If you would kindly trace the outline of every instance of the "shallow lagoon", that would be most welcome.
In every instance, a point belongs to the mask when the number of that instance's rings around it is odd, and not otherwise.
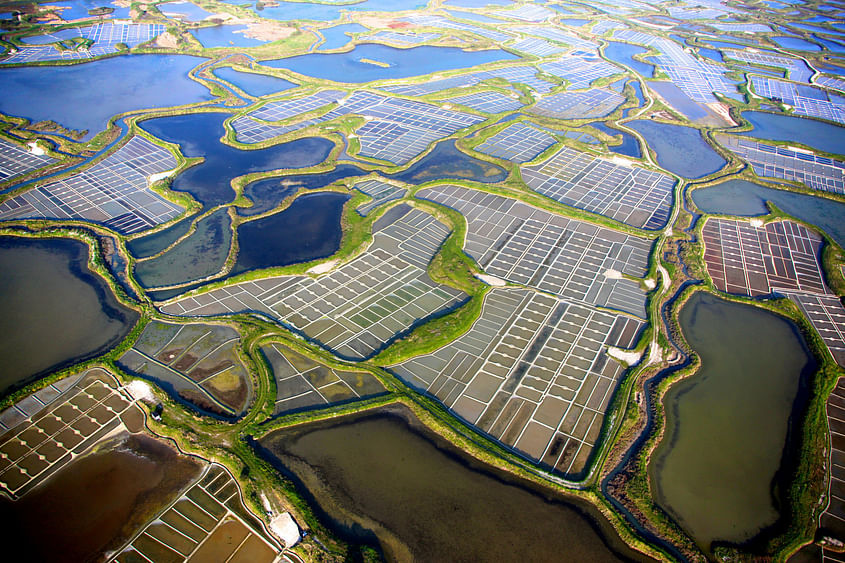
[[[279,1],[279,6],[265,6],[261,9],[255,11],[260,17],[283,21],[297,20],[301,19],[323,21],[330,21],[340,18],[341,10],[360,11],[385,11],[389,12],[405,10],[412,10],[425,5],[421,2],[396,2],[396,0],[365,0],[365,1],[352,4],[335,5],[303,2],[291,2]],[[230,3],[243,4],[242,0],[235,0]]]
[[[237,260],[231,272],[232,276],[251,270],[282,266],[325,258],[335,253],[339,248],[342,235],[341,216],[345,202],[350,199],[351,195],[331,192],[300,195],[286,210],[269,216],[242,224],[238,229],[239,250]]]
[[[356,166],[347,164],[340,164],[329,172],[313,174],[303,174],[288,176],[267,178],[250,183],[244,189],[244,195],[255,203],[253,207],[240,209],[239,214],[243,216],[251,216],[266,212],[276,207],[286,198],[300,189],[312,189],[321,188],[347,177],[368,175],[368,172]]]
[[[115,9],[108,18],[125,18],[129,17],[130,8],[126,7],[119,7],[115,4],[106,0],[73,0],[75,1],[57,2],[49,2],[49,5],[64,7],[65,9],[57,11],[64,20],[73,20],[83,18],[98,19],[98,16],[89,16],[88,11],[95,8],[102,7],[109,7]]]
[[[235,46],[240,47],[251,47],[265,44],[268,41],[251,38],[241,32],[247,29],[247,25],[219,25],[215,26],[190,30],[190,33],[194,35],[204,47],[210,48]]]
[[[412,414],[402,407],[394,407],[390,413],[365,414],[274,433],[262,439],[265,454],[284,465],[313,498],[324,520],[343,537],[380,545],[388,560],[447,561],[616,561],[638,555],[623,546],[596,511],[568,497],[551,495],[545,490],[535,492],[530,485],[493,473],[491,469],[454,450],[453,446],[422,428]]]
[[[131,110],[166,107],[194,103],[212,99],[208,89],[187,77],[187,72],[205,60],[198,57],[179,55],[125,55],[71,66],[43,66],[8,68],[0,68],[0,80],[4,85],[4,94],[0,99],[0,111],[11,115],[24,117],[33,121],[53,120],[72,130],[89,130],[86,140],[105,128],[110,117]],[[57,93],[61,93],[61,103],[57,103]]]
[[[763,139],[782,141],[794,141],[814,148],[823,151],[836,154],[845,154],[845,127],[835,125],[817,120],[794,116],[754,111],[747,111],[742,113],[743,117],[749,121],[753,127],[752,131],[736,134]]]
[[[818,45],[797,37],[785,36],[774,36],[770,39],[780,47],[802,51],[819,51],[822,49]]]
[[[712,186],[691,191],[691,197],[696,206],[706,213],[745,216],[765,215],[769,213],[765,202],[771,202],[786,213],[806,222],[815,225],[824,231],[845,249],[845,203],[814,196],[770,188],[740,179],[734,179]]]
[[[790,420],[799,392],[799,384],[814,367],[809,351],[792,323],[770,312],[748,305],[732,303],[701,292],[694,295],[682,308],[678,319],[686,339],[703,360],[699,373],[672,386],[663,400],[667,412],[666,431],[649,467],[657,502],[675,516],[703,549],[707,550],[713,540],[745,541],[776,521],[779,515],[772,494],[772,488],[782,461]]]
[[[197,21],[201,20],[213,14],[190,2],[170,2],[157,5],[158,10],[163,13],[179,14],[183,16],[188,20]]]
[[[473,67],[495,61],[519,59],[516,55],[497,49],[478,51],[465,51],[459,48],[446,47],[423,46],[406,49],[400,49],[379,44],[361,44],[351,51],[343,53],[316,53],[260,62],[266,66],[286,69],[308,76],[340,82],[362,83],[378,80],[403,78],[422,75],[440,71]],[[371,59],[390,66],[385,67],[360,61],[363,59]]]
[[[448,140],[437,143],[430,153],[404,171],[389,176],[405,182],[417,184],[433,180],[452,178],[473,180],[485,183],[493,183],[503,181],[507,176],[507,172],[502,168],[496,165],[470,156],[458,149],[455,140]]]
[[[726,161],[707,144],[697,129],[645,120],[638,120],[625,124],[630,128],[636,130],[643,136],[650,147],[656,152],[658,163],[664,168],[685,178],[700,178],[718,170],[725,165]]]
[[[622,144],[614,146],[607,146],[611,151],[619,154],[629,156],[635,158],[642,158],[642,153],[638,141],[634,136],[627,132],[610,127],[603,122],[594,122],[589,125],[611,136],[622,135]]]
[[[88,247],[82,243],[68,239],[38,240],[0,236],[0,320],[0,330],[4,336],[0,341],[0,356],[3,360],[3,368],[0,372],[0,394],[4,394],[12,388],[29,382],[39,375],[65,365],[101,354],[118,343],[127,335],[138,318],[138,314],[120,304],[104,281],[87,269]]]
[[[324,36],[325,40],[319,47],[318,50],[324,51],[341,48],[347,45],[352,39],[348,33],[356,33],[365,32],[369,29],[356,23],[338,25],[330,28],[318,30]]]
[[[159,257],[135,263],[135,274],[139,282],[146,287],[157,287],[181,284],[210,276],[220,271],[230,250],[232,237],[231,220],[225,208],[217,211],[197,222],[195,231]]]
[[[263,149],[251,150],[240,150],[218,141],[224,134],[223,122],[229,114],[211,113],[201,113],[152,119],[140,123],[143,128],[158,137],[180,145],[184,154],[189,157],[203,156],[207,159],[201,164],[193,166],[175,178],[172,189],[189,193],[206,207],[229,202],[234,198],[235,194],[230,184],[231,179],[248,173],[290,168],[302,168],[316,165],[325,160],[335,145],[327,139],[312,137],[304,138]]]
[[[605,56],[611,60],[628,66],[638,73],[647,78],[652,78],[655,69],[654,65],[644,63],[634,59],[633,55],[645,53],[648,49],[642,47],[621,42],[612,41],[608,41],[604,51]]]
[[[219,78],[228,82],[236,86],[248,94],[257,97],[264,96],[297,87],[298,85],[283,79],[271,76],[247,72],[242,72],[229,67],[221,67],[214,70],[213,74]]]

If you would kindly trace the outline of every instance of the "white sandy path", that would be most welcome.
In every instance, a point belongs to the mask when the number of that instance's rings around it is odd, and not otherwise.
[[[502,287],[506,285],[505,281],[499,278],[485,274],[475,274],[475,277],[487,284],[491,286],[498,287]]]
[[[337,264],[337,260],[332,260],[319,264],[307,270],[307,273],[314,274],[320,274],[325,273],[331,270]]]

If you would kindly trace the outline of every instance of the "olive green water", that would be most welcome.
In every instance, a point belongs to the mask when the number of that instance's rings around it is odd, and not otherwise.
[[[697,374],[674,385],[665,395],[666,432],[649,468],[657,502],[674,516],[703,549],[709,550],[712,541],[744,542],[775,522],[779,515],[775,496],[776,474],[783,460],[791,414],[795,406],[801,380],[815,364],[803,340],[792,323],[772,313],[752,306],[728,302],[705,293],[696,293],[682,308],[679,319],[684,336],[703,362]]]
[[[495,475],[489,467],[468,459],[439,437],[425,430],[405,407],[391,407],[376,414],[359,415],[270,434],[260,441],[266,454],[282,464],[308,492],[332,528],[351,541],[377,541],[389,561],[614,561],[638,556],[623,544],[595,510],[571,498],[533,490],[530,484]]]
[[[119,303],[104,280],[87,269],[88,247],[82,243],[68,239],[37,240],[0,236],[0,332],[4,336],[0,340],[0,396],[34,379],[40,374],[104,352],[122,340],[138,319],[138,314]]]
[[[201,466],[196,460],[179,454],[169,445],[147,436],[123,434],[99,446],[97,451],[72,462],[46,481],[15,502],[0,497],[0,538],[6,546],[15,545],[15,561],[47,561],[54,562],[105,561],[107,552],[119,549],[142,525],[176,497],[182,489],[199,477]]]

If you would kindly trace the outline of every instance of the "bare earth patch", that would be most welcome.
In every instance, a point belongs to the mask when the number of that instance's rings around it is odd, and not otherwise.
[[[478,279],[491,286],[499,287],[507,285],[505,281],[499,278],[490,275],[484,274],[474,274]]]
[[[259,23],[253,22],[247,22],[247,29],[241,32],[247,37],[264,41],[276,41],[288,38],[296,31],[296,28],[277,22],[263,22]]]
[[[337,264],[337,260],[332,260],[319,264],[307,270],[307,273],[314,274],[320,274],[325,273],[331,270]]]

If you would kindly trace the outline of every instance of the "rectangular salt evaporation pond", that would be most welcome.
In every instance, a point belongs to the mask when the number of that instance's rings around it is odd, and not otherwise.
[[[636,227],[655,230],[664,226],[669,218],[675,182],[670,176],[625,163],[619,163],[579,152],[564,146],[545,162],[531,166],[522,166],[521,170],[525,183],[533,190],[558,202],[591,212],[601,214]]]
[[[189,30],[204,47],[210,48],[225,47],[251,47],[262,45],[268,41],[249,37],[245,32],[249,27],[245,25],[216,25],[218,26],[207,27]]]
[[[0,137],[0,182],[5,182],[56,162],[56,159],[46,155],[39,155],[26,148]]]
[[[223,416],[238,416],[243,413],[254,397],[251,378],[240,358],[238,350],[240,334],[229,326],[196,324],[178,325],[153,321],[148,325],[132,348],[119,358],[118,363],[122,368],[130,373],[150,379],[183,401],[200,410]]]
[[[429,431],[406,409],[397,407],[365,415],[300,426],[293,430],[275,432],[261,438],[258,447],[262,455],[297,482],[316,502],[332,530],[349,541],[376,543],[388,561],[496,561],[509,558],[528,561],[593,561],[644,560],[637,553],[626,547],[592,506],[542,490],[494,470],[455,450],[449,443]]]
[[[622,274],[636,278],[644,276],[647,270],[652,241],[553,214],[504,197],[455,186],[444,186],[420,191],[417,196],[453,208],[467,218],[466,251],[489,274],[514,283],[534,287],[570,300],[589,303],[605,308],[620,310],[645,319],[646,294],[637,281],[623,278]]]
[[[379,80],[404,78],[428,74],[440,71],[474,67],[491,62],[517,59],[517,56],[499,49],[475,51],[466,51],[459,48],[449,47],[422,46],[409,49],[400,49],[378,44],[362,44],[350,52],[329,54],[319,53],[303,55],[282,59],[262,61],[262,65],[290,70],[308,76],[345,83],[361,83]],[[369,63],[365,60],[376,61],[380,64]]]
[[[115,152],[86,169],[51,183],[39,186],[0,204],[0,220],[9,220],[31,218],[66,219],[78,219],[101,223],[123,234],[131,234],[171,220],[184,211],[178,206],[148,189],[150,176],[174,169],[177,165],[177,159],[168,151],[140,136],[133,136]]]
[[[190,561],[195,562],[228,561],[247,561],[251,563],[271,563],[285,560],[276,539],[265,537],[264,525],[242,504],[239,486],[229,472],[220,465],[211,464],[195,483],[135,536],[130,544],[113,558],[118,563],[134,563],[140,561]]]
[[[120,548],[145,521],[174,499],[178,492],[199,475],[199,462],[180,454],[169,445],[142,434],[134,435],[122,434],[101,444],[95,452],[76,459],[40,486],[13,503],[0,498],[0,515],[4,523],[0,536],[6,545],[14,545],[17,553],[26,553],[26,559],[33,561],[84,561],[105,560],[104,555]]]
[[[166,107],[195,103],[213,99],[206,88],[187,77],[186,73],[206,59],[182,55],[130,55],[99,60],[84,64],[53,67],[49,66],[0,68],[0,80],[4,85],[4,94],[0,99],[0,112],[34,121],[53,120],[72,130],[87,131],[82,140],[87,140],[105,128],[110,117],[131,110]],[[61,104],[56,103],[56,92],[61,92]]]
[[[162,311],[177,315],[214,315],[226,312],[256,312],[292,327],[320,345],[344,358],[363,359],[371,356],[424,319],[447,312],[467,300],[464,293],[447,286],[434,283],[427,275],[426,268],[450,231],[445,226],[428,214],[401,204],[386,213],[373,226],[374,242],[362,256],[316,279],[299,276],[282,276],[238,284],[172,302],[161,307]]]
[[[754,226],[747,222],[713,217],[707,220],[702,231],[702,237],[705,247],[704,258],[707,270],[717,288],[722,291],[753,297],[789,291],[822,294],[830,294],[825,284],[821,265],[817,257],[821,252],[822,238],[799,223],[788,221],[774,221],[762,226]]]
[[[385,389],[373,375],[365,371],[355,372],[332,369],[308,357],[293,350],[280,341],[264,345],[260,349],[271,368],[277,387],[274,415],[300,411],[308,409],[349,402],[383,393]]]
[[[635,344],[645,323],[629,317],[603,312],[528,290],[496,289],[486,295],[480,318],[467,333],[437,351],[394,365],[390,369],[406,382],[434,396],[467,422],[525,456],[559,472],[573,477],[583,474],[600,434],[606,411],[624,368],[606,354],[606,347],[630,348]]]

